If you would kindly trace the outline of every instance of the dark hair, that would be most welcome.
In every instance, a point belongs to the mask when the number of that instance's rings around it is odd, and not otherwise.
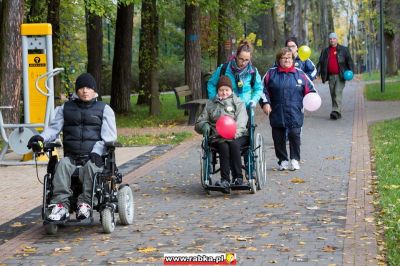
[[[242,51],[251,53],[253,52],[253,47],[251,43],[247,40],[241,40],[238,45],[237,52],[236,51],[236,56],[238,56]]]
[[[285,46],[289,45],[288,44],[288,42],[293,42],[297,45],[295,46],[298,46],[298,42],[296,37],[292,36],[292,37],[287,38],[285,42]]]
[[[294,61],[295,57],[294,54],[291,50],[291,49],[287,47],[284,47],[282,48],[277,52],[276,57],[276,62],[278,66],[280,65],[279,62],[280,58],[285,54],[287,53],[291,53],[292,54],[292,58]]]

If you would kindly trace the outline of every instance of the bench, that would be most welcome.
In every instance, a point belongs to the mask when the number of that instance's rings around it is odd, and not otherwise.
[[[176,98],[177,106],[178,109],[183,109],[188,110],[189,114],[188,123],[188,125],[193,125],[195,124],[196,116],[197,112],[207,103],[207,99],[199,99],[186,101],[185,103],[181,103],[180,97],[193,97],[192,92],[188,85],[184,85],[184,86],[177,87],[173,89]]]

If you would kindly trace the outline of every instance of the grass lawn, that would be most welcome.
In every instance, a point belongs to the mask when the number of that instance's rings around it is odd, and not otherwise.
[[[380,72],[378,71],[373,71],[375,72],[371,72],[371,74],[366,72],[362,73],[362,79],[365,81],[380,81]],[[386,77],[385,75],[385,81],[399,80],[400,78],[400,73],[399,75],[392,77]]]
[[[376,188],[377,198],[380,210],[377,224],[384,228],[384,240],[386,244],[388,265],[400,265],[400,248],[399,244],[400,240],[400,156],[400,119],[377,123],[371,126],[372,147],[375,160],[375,167],[378,178]]]
[[[117,127],[122,128],[132,128],[155,127],[170,127],[176,125],[182,125],[186,123],[188,118],[184,114],[184,110],[177,109],[176,104],[176,99],[174,94],[160,94],[161,108],[161,114],[158,116],[149,116],[149,106],[140,106],[136,105],[137,100],[137,96],[131,96],[132,110],[130,114],[124,115],[117,115],[116,119],[117,121]],[[124,146],[152,145],[171,144],[178,144],[190,137],[195,133],[191,132],[165,133],[164,132],[157,135],[143,135],[121,136],[118,137],[118,141]],[[109,101],[109,99],[105,99],[105,103]],[[183,103],[184,99],[182,99]]]
[[[365,96],[367,100],[372,101],[395,101],[400,100],[400,81],[395,81],[397,82],[391,82],[385,83],[385,90],[382,94],[380,87],[380,83],[368,84],[366,85],[365,92]]]

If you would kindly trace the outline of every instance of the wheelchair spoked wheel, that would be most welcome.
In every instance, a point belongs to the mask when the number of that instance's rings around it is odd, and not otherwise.
[[[114,213],[110,207],[105,207],[101,212],[101,221],[104,233],[111,233],[114,231],[115,227]]]
[[[265,161],[263,147],[263,138],[259,132],[256,136],[255,149],[255,166],[257,189],[260,190],[266,185]]]
[[[211,180],[209,177],[208,169],[209,169],[210,158],[207,157],[205,153],[204,149],[202,149],[200,155],[200,175],[202,187],[204,188],[207,194],[210,194],[210,190],[207,189],[208,186],[210,186],[212,181]]]
[[[55,235],[58,231],[58,225],[56,224],[50,223],[48,223],[44,225],[44,227],[46,234],[51,235]]]
[[[121,224],[125,225],[129,225],[133,223],[134,215],[134,203],[133,194],[131,188],[127,185],[126,185],[121,188],[118,191],[117,198],[118,196],[118,209],[119,217]]]

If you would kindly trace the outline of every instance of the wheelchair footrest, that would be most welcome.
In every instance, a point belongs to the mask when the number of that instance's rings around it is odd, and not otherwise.
[[[247,184],[237,185],[231,184],[231,190],[250,190],[250,186]]]
[[[44,226],[46,224],[67,225],[66,226],[72,225],[70,226],[79,225],[89,225],[93,223],[94,222],[94,218],[92,217],[88,217],[88,218],[80,220],[76,219],[66,219],[58,221],[51,220],[47,219],[43,221]]]
[[[220,186],[216,186],[210,185],[212,186],[208,186],[205,188],[206,190],[217,191],[221,192],[225,191],[225,188],[224,188]]]

